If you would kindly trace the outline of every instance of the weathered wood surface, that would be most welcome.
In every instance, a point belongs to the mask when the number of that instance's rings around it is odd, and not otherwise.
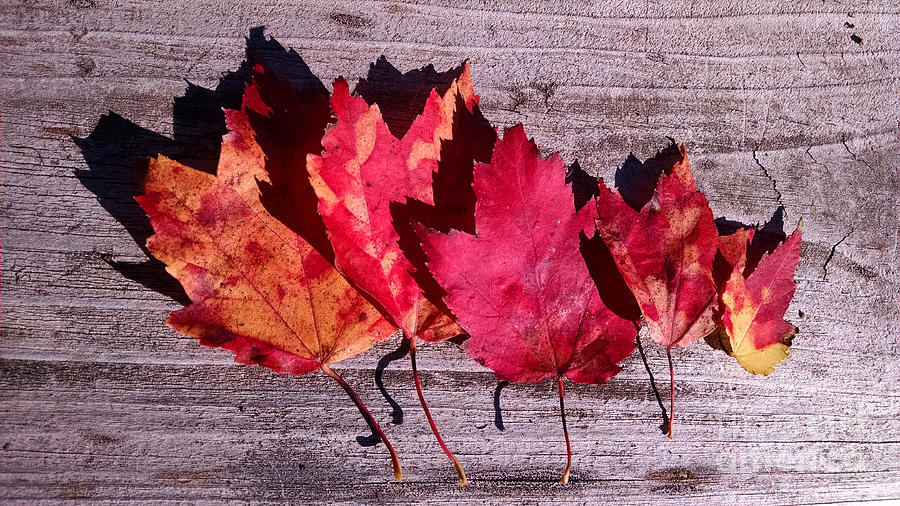
[[[900,498],[900,345],[898,341],[898,89],[900,85],[900,3],[809,1],[625,2],[440,1],[290,2],[275,0],[226,6],[224,2],[75,0],[10,0],[0,3],[2,318],[0,356],[0,500],[28,503],[74,499],[157,501],[265,501],[656,502],[797,503]],[[136,242],[85,186],[105,181],[75,177],[88,166],[71,136],[86,138],[108,109],[152,131],[172,136],[172,98],[184,94],[184,79],[208,87],[241,62],[249,27],[258,26],[300,52],[321,79],[362,76],[381,53],[402,71],[432,63],[441,71],[469,57],[487,118],[502,126],[522,121],[540,145],[609,178],[630,151],[645,159],[672,137],[685,142],[716,215],[746,222],[764,221],[782,203],[790,231],[801,216],[806,221],[798,291],[787,317],[801,328],[790,357],[771,378],[751,377],[731,359],[700,344],[678,353],[677,438],[669,442],[658,429],[661,412],[638,354],[627,362],[625,371],[604,387],[572,386],[568,406],[576,461],[570,486],[555,483],[565,458],[555,393],[550,384],[508,386],[501,395],[504,432],[494,426],[494,378],[450,342],[421,348],[424,388],[445,435],[466,466],[474,484],[459,488],[418,407],[406,360],[394,362],[384,375],[385,386],[403,407],[403,424],[389,423],[391,410],[372,382],[376,361],[398,346],[395,340],[339,366],[367,400],[403,457],[406,481],[392,484],[384,445],[363,448],[354,438],[369,433],[337,385],[320,374],[296,379],[233,364],[229,353],[205,348],[165,327],[163,319],[178,303],[125,277],[111,265],[146,260]],[[649,366],[667,387],[665,357],[648,342]],[[128,185],[106,180],[112,201],[129,202]],[[111,169],[132,170],[123,160],[109,159]]]

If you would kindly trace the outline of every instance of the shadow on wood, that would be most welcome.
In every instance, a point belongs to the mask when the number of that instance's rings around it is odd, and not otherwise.
[[[433,89],[443,96],[454,80],[460,76],[464,69],[464,64],[443,72],[437,72],[432,64],[403,73],[395,67],[383,55],[374,63],[370,64],[367,77],[360,79],[355,88],[355,93],[364,98],[369,105],[377,104],[391,133],[399,139],[408,131],[412,123],[422,110],[428,97]]]
[[[658,152],[652,157],[642,162],[630,153],[621,167],[617,169],[614,179],[616,189],[628,205],[636,211],[640,211],[646,203],[650,201],[660,176],[664,170],[669,169],[683,158],[679,147],[671,137],[670,144]]]
[[[163,264],[151,256],[145,244],[152,231],[149,221],[132,197],[141,193],[149,158],[161,154],[201,171],[214,174],[218,163],[221,138],[226,132],[223,108],[234,108],[240,106],[243,89],[249,78],[249,64],[245,61],[235,72],[229,72],[222,77],[213,91],[189,83],[185,95],[174,99],[173,112],[173,137],[169,138],[143,128],[111,111],[101,117],[93,131],[85,138],[72,138],[84,157],[89,170],[77,170],[76,176],[82,184],[96,196],[101,206],[125,228],[147,257],[144,262],[120,262],[107,260],[108,264],[125,277],[133,280],[184,305],[191,303],[181,286],[166,272]],[[253,29],[247,41],[248,60],[276,52],[262,35],[262,28]]]
[[[510,381],[502,380],[498,382],[493,394],[493,404],[495,415],[494,424],[497,429],[501,431],[505,431],[501,407],[501,393],[504,388],[510,384]]]
[[[402,424],[404,420],[404,414],[400,405],[393,398],[386,389],[383,382],[383,374],[387,367],[393,362],[401,359],[407,356],[410,350],[410,343],[408,339],[402,339],[398,349],[383,356],[379,361],[376,367],[375,374],[375,382],[379,391],[392,408],[392,423],[396,425]]]

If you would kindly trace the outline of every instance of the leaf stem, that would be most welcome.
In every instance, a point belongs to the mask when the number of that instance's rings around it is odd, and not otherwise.
[[[669,423],[668,438],[673,439],[673,434],[674,408],[675,402],[675,385],[674,370],[671,352],[671,346],[666,347],[666,351],[670,372],[670,402]]]
[[[409,353],[415,386],[420,403],[434,435],[445,454],[449,457],[455,468],[458,475],[459,484],[464,486],[468,484],[467,478],[463,467],[455,455],[449,450],[441,436],[430,412],[429,408],[424,396],[417,370],[416,355],[416,337],[411,334],[404,333],[409,341]]]
[[[336,380],[354,402],[362,415],[364,419],[371,429],[377,433],[385,444],[390,454],[395,478],[398,481],[402,481],[402,471],[398,457],[393,447],[380,427],[377,423],[368,409],[350,385],[338,374],[329,368],[327,364],[322,364],[321,368],[324,373]]]
[[[565,469],[560,481],[564,485],[568,483],[572,465],[572,453],[569,435],[567,427],[565,406],[564,403],[564,388],[562,376],[557,376],[558,391],[559,395],[561,416],[567,451],[567,466]]]

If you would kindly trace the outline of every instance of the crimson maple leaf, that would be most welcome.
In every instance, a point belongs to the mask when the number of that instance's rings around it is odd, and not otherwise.
[[[712,312],[716,294],[712,271],[717,242],[717,232],[712,213],[705,196],[697,190],[689,165],[683,144],[678,157],[660,156],[672,164],[663,168],[649,198],[628,203],[620,192],[615,192],[600,183],[597,199],[597,229],[607,245],[624,279],[638,303],[652,339],[666,349],[670,369],[671,399],[668,434],[671,439],[674,414],[675,383],[671,352],[673,347],[684,347],[710,334],[715,328]]]
[[[603,303],[579,249],[579,234],[593,229],[594,206],[585,206],[577,212],[573,204],[571,187],[565,183],[565,171],[559,154],[542,160],[535,144],[527,138],[521,124],[507,131],[503,139],[496,143],[490,164],[478,164],[475,169],[475,235],[456,230],[447,234],[419,229],[430,270],[447,293],[444,299],[470,337],[467,352],[503,380],[518,382],[536,382],[556,378],[567,450],[567,466],[560,481],[567,483],[570,474],[572,454],[565,419],[563,377],[579,383],[603,383],[621,371],[617,364],[633,351],[636,328],[631,321],[615,315]]]

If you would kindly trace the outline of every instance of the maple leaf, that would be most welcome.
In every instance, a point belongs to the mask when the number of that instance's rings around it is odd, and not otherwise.
[[[416,119],[407,134],[399,140],[390,133],[376,105],[369,106],[361,97],[350,96],[347,82],[340,78],[335,82],[331,103],[338,122],[326,134],[322,141],[325,151],[321,156],[310,155],[307,164],[312,185],[319,199],[318,207],[335,251],[338,269],[376,299],[405,333],[429,340],[441,340],[461,333],[450,316],[440,310],[427,298],[410,273],[413,267],[400,248],[390,203],[403,203],[409,198],[430,205],[434,204],[432,178],[437,169],[442,141],[450,138],[456,95],[462,87],[456,84],[442,98],[435,93],[430,96],[420,117]]]
[[[597,198],[597,228],[639,305],[652,339],[665,347],[670,368],[671,398],[668,436],[672,437],[675,388],[671,351],[673,347],[684,347],[704,337],[716,329],[712,314],[716,293],[712,272],[718,236],[711,210],[704,195],[697,190],[683,144],[677,158],[670,157],[670,150],[660,154],[659,159],[670,160],[669,166],[661,168],[657,184],[647,200],[626,201],[620,191],[616,193],[600,183]]]
[[[167,323],[181,333],[198,338],[202,344],[232,350],[238,363],[259,365],[281,373],[300,375],[319,369],[336,380],[352,399],[371,428],[382,438],[391,455],[395,476],[400,481],[402,474],[396,453],[371,414],[347,382],[328,365],[368,350],[373,342],[391,336],[394,327],[371,306],[315,248],[266,211],[259,198],[258,181],[267,181],[262,151],[255,141],[246,111],[226,110],[227,127],[232,131],[224,137],[216,176],[201,172],[162,156],[152,159],[146,177],[144,194],[136,199],[148,215],[155,232],[146,243],[150,251],[182,285],[193,303],[169,316]],[[245,98],[244,108],[260,108],[251,86]]]
[[[457,470],[461,485],[468,483],[463,468],[441,437],[425,401],[416,366],[416,337],[437,342],[463,333],[433,287],[421,279],[425,271],[416,267],[401,245],[399,229],[407,226],[410,214],[405,202],[412,201],[433,209],[438,215],[441,208],[456,211],[433,220],[451,223],[465,215],[466,199],[456,206],[436,198],[434,188],[442,157],[442,146],[453,140],[454,122],[460,107],[473,114],[478,103],[466,62],[461,74],[443,95],[432,90],[419,117],[415,119],[400,140],[390,132],[377,104],[370,105],[361,97],[350,95],[347,82],[341,78],[334,82],[331,105],[338,122],[321,139],[324,150],[321,156],[310,153],[306,163],[312,185],[318,198],[318,207],[334,250],[336,267],[357,286],[372,296],[410,341],[410,355],[417,394],[436,439]],[[459,196],[465,198],[465,187]],[[471,173],[472,157],[468,162]]]
[[[717,281],[720,305],[715,315],[720,322],[718,336],[722,349],[734,357],[743,368],[754,374],[768,375],[774,372],[774,366],[788,358],[788,350],[798,329],[783,318],[793,297],[796,287],[793,277],[799,262],[802,233],[802,219],[795,232],[756,261],[748,250],[751,244],[758,246],[760,242],[755,228],[741,228],[731,234],[719,237],[719,252],[722,258],[731,268],[727,276],[717,275]]]
[[[594,206],[585,206],[576,212],[560,155],[543,160],[535,144],[526,137],[523,127],[517,124],[496,143],[490,164],[476,165],[474,190],[477,197],[475,210],[476,236],[458,230],[445,234],[420,228],[419,233],[434,276],[447,293],[445,300],[470,336],[466,351],[480,363],[493,370],[502,381],[535,382],[556,378],[567,450],[567,466],[560,481],[568,482],[572,457],[565,417],[563,377],[579,383],[603,383],[621,371],[617,364],[634,350],[635,324],[616,315],[604,305],[579,250],[579,234],[593,229]]]

